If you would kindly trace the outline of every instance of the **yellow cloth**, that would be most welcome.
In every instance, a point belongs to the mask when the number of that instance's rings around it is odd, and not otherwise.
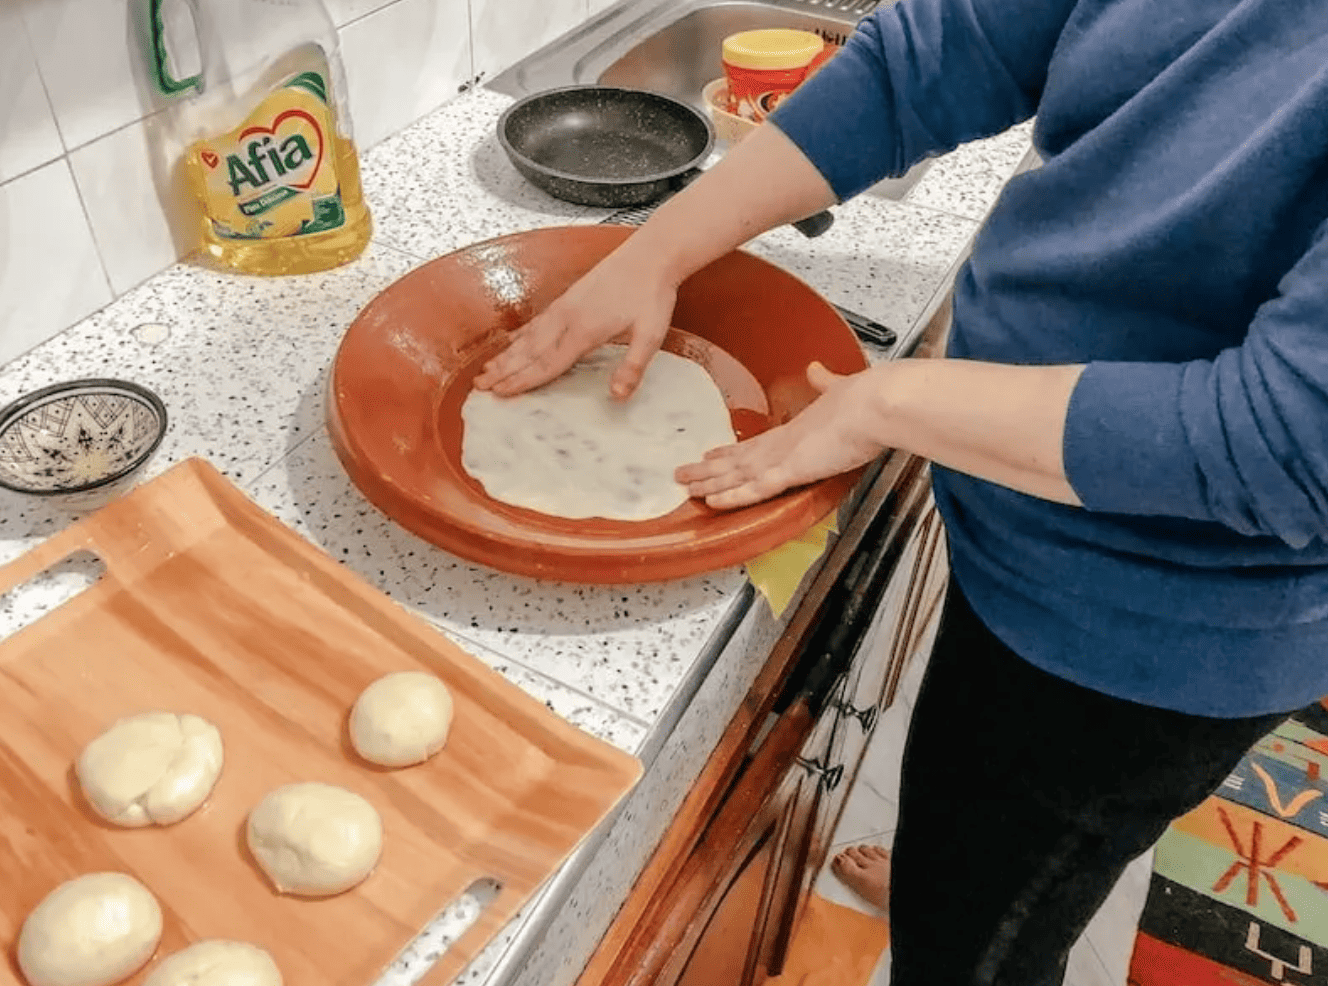
[[[824,553],[830,534],[837,533],[837,511],[832,511],[827,516],[796,538],[751,560],[746,566],[749,577],[768,602],[776,619],[783,615],[806,574]]]

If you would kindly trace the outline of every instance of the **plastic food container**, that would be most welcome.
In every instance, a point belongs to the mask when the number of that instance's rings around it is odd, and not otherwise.
[[[801,84],[826,55],[826,44],[820,36],[811,32],[791,29],[762,29],[737,33],[726,38],[722,46],[722,59],[728,84],[729,100],[728,111],[742,118],[760,122],[784,98]]]
[[[703,100],[715,130],[718,139],[732,143],[738,142],[758,126],[755,121],[743,118],[728,110],[729,103],[728,82],[726,78],[722,77],[709,82],[703,89]]]

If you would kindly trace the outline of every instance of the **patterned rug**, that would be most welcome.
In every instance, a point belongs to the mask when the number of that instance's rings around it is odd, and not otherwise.
[[[1129,986],[1323,986],[1328,983],[1328,707],[1315,706],[1291,719],[1257,744],[1214,796],[1192,812],[1174,822],[1156,848],[1153,873],[1135,944],[1129,977]]]

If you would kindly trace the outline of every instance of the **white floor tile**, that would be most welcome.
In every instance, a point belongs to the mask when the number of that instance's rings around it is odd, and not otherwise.
[[[1126,982],[1140,915],[1146,900],[1153,867],[1153,852],[1151,851],[1130,865],[1100,911],[1089,924],[1084,937],[1091,946],[1107,972],[1110,986],[1121,986]]]
[[[888,986],[890,979],[890,951],[888,949],[882,954],[868,986]]]
[[[815,891],[823,897],[839,904],[870,914],[883,916],[884,912],[868,904],[845,886],[831,871],[830,865],[836,852],[845,846],[867,843],[889,847],[892,842],[898,808],[893,801],[885,798],[860,780],[862,775],[851,793],[832,839],[832,849],[814,887]]]
[[[900,774],[904,744],[907,734],[910,709],[898,701],[881,716],[870,739],[855,784],[870,788],[878,795],[897,804],[900,790]]]
[[[916,700],[932,649],[938,622],[934,619],[932,625],[919,644],[919,651],[908,663],[899,685],[896,702],[911,710]]]
[[[1124,986],[1124,980],[1114,981],[1110,979],[1108,971],[1087,939],[1082,937],[1071,952],[1063,986]]]
[[[877,917],[886,917],[886,912],[867,902],[852,891],[839,880],[830,869],[829,858],[814,884],[814,892],[823,898],[837,904]],[[889,844],[894,833],[879,833],[877,838],[869,840],[878,844]]]
[[[868,785],[859,783],[850,794],[832,840],[832,846],[842,846],[869,841],[878,841],[884,834],[893,833],[896,825],[898,810],[894,799],[884,797]]]

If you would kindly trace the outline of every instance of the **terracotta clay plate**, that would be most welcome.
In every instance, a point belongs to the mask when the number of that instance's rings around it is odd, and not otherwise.
[[[348,330],[335,357],[327,420],[334,445],[351,478],[373,504],[418,536],[461,557],[516,574],[575,582],[628,583],[677,578],[739,564],[796,536],[836,507],[857,479],[855,471],[738,511],[720,512],[692,500],[665,517],[643,522],[562,519],[494,502],[461,466],[461,405],[484,361],[502,349],[506,339],[631,234],[628,227],[602,226],[549,228],[490,240],[436,259],[400,279],[367,305]],[[804,374],[813,359],[842,374],[867,366],[859,344],[832,306],[799,279],[756,257],[737,250],[683,282],[665,348],[701,363],[716,380],[732,413],[735,432],[743,439],[790,419],[816,397]]]

